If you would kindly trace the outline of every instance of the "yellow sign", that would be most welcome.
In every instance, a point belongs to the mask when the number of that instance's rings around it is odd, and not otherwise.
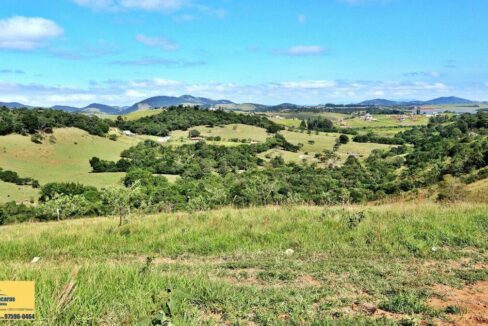
[[[6,281],[4,282],[0,281],[0,320],[34,320],[35,312],[35,283],[28,281]]]

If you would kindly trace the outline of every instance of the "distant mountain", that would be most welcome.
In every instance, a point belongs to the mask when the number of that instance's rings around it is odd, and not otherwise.
[[[435,99],[426,101],[419,101],[415,100],[411,101],[394,101],[383,99],[377,99],[369,100],[358,103],[359,105],[372,106],[394,106],[403,105],[401,106],[415,105],[419,106],[426,105],[443,105],[466,104],[471,104],[476,102],[458,97],[440,97]]]
[[[52,106],[51,109],[56,110],[60,110],[68,112],[76,112],[80,110],[79,108],[70,106],[56,105],[54,106]]]
[[[163,96],[158,96],[149,98],[135,104],[125,111],[127,112],[131,112],[139,110],[173,106],[184,105],[197,105],[205,107],[209,107],[217,105],[230,105],[235,103],[227,100],[214,100],[206,98],[199,97],[195,97],[190,95],[184,95],[179,97]]]
[[[6,107],[12,109],[26,108],[30,108],[31,106],[26,105],[16,102],[0,102],[0,107]]]
[[[384,99],[371,99],[373,100],[368,100],[358,103],[359,105],[372,106],[391,106],[398,105],[399,102],[395,101],[388,100]]]
[[[422,104],[427,105],[440,105],[459,104],[470,104],[474,103],[473,101],[461,98],[455,97],[442,97],[428,101],[426,101]]]
[[[124,108],[112,106],[107,105],[98,103],[93,103],[83,108],[79,109],[79,112],[83,113],[96,114],[111,114],[109,115],[123,114],[124,112]]]

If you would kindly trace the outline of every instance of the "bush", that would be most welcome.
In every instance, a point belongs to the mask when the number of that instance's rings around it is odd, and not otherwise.
[[[339,142],[342,144],[347,144],[349,141],[349,137],[347,135],[343,134],[341,134],[339,138]]]
[[[466,185],[459,180],[450,175],[446,175],[443,180],[439,185],[439,192],[437,197],[437,201],[442,202],[455,202],[463,200],[467,194]]]
[[[44,140],[44,138],[41,134],[37,133],[36,133],[31,136],[31,141],[34,143],[38,144],[42,144],[43,140]]]
[[[90,192],[97,192],[96,188],[91,186],[87,186],[77,183],[48,183],[41,188],[39,202],[46,202],[54,198],[58,195],[72,196],[79,195],[84,195]]]

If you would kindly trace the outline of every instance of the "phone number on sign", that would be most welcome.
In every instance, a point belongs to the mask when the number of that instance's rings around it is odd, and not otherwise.
[[[3,320],[31,320],[35,319],[35,315],[33,314],[5,314]]]

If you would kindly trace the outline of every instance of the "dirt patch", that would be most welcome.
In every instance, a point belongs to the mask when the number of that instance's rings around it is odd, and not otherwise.
[[[297,281],[305,286],[321,287],[321,283],[311,275],[304,275],[298,279],[299,280]]]
[[[452,288],[441,284],[434,287],[435,297],[428,301],[430,307],[443,310],[449,307],[457,307],[461,309],[461,313],[450,315],[451,316],[449,321],[441,321],[440,325],[461,325],[465,326],[480,325],[488,325],[488,281],[484,281],[461,289]]]

